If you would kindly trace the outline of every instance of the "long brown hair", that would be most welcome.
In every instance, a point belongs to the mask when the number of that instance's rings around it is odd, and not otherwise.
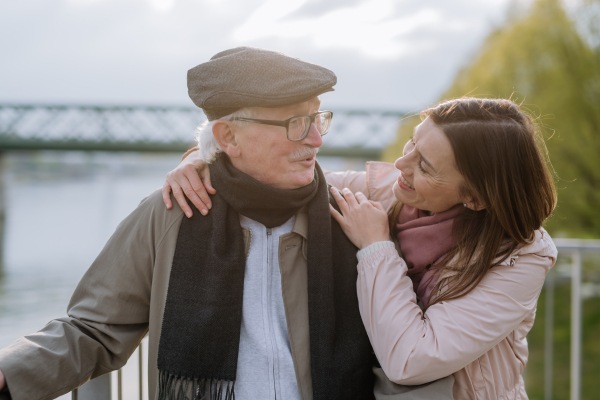
[[[486,208],[479,211],[467,209],[454,220],[453,231],[457,245],[442,261],[433,267],[440,270],[441,276],[431,293],[429,306],[464,296],[476,287],[489,269],[504,261],[520,245],[530,242],[534,238],[534,233],[551,214],[556,204],[556,194],[552,177],[546,164],[547,153],[541,135],[530,117],[511,100],[501,99],[462,98],[443,102],[422,112],[421,119],[429,117],[444,133],[449,140],[453,150],[457,167],[464,179],[460,189],[464,197],[473,199]],[[391,223],[397,221],[399,207],[395,207],[390,214]]]

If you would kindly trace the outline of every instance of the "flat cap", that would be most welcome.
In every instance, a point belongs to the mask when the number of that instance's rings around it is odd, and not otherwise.
[[[238,47],[218,53],[208,61],[189,70],[187,75],[188,93],[193,102],[202,109],[210,121],[221,118],[245,107],[266,107],[273,108],[296,104],[309,100],[325,92],[332,91],[337,79],[333,72],[323,67],[294,58],[278,52],[250,47]]]

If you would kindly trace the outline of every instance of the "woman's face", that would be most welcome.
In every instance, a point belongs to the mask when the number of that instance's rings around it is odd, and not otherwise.
[[[393,184],[393,191],[397,199],[401,202],[419,209],[432,212],[440,212],[445,211],[457,204],[468,202],[461,196],[459,188],[464,179],[457,169],[450,142],[442,131],[430,118],[426,118],[423,122],[416,127],[413,136],[405,146],[403,152],[403,157],[396,160],[395,165],[401,172],[399,179]]]

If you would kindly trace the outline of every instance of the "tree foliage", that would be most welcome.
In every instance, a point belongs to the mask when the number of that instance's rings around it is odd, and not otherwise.
[[[442,97],[444,99],[465,96],[510,98],[522,104],[522,108],[535,118],[546,141],[552,167],[555,172],[558,192],[558,207],[545,226],[555,236],[600,238],[600,35],[597,27],[599,0],[587,0],[571,14],[567,14],[559,0],[537,0],[523,15],[508,17],[504,26],[492,32],[467,66],[458,73],[452,85]],[[398,139],[384,154],[384,159],[391,160],[400,155],[402,147],[419,118],[411,116],[399,128]]]

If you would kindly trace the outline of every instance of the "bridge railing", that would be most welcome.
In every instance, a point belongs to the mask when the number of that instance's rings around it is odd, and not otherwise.
[[[159,106],[107,106],[85,105],[29,105],[0,103],[0,150],[85,150],[108,151],[175,152],[183,152],[194,143],[194,131],[207,118],[198,107]],[[330,132],[325,136],[321,154],[328,156],[359,157],[378,160],[382,151],[395,137],[400,120],[406,114],[397,111],[333,109],[334,117]]]
[[[571,355],[570,366],[570,400],[581,400],[581,349],[582,327],[582,255],[591,253],[600,255],[600,240],[562,239],[554,239],[555,244],[559,252],[559,258],[565,256],[570,257],[571,261],[568,273],[571,280],[571,338],[570,351]],[[549,400],[553,399],[552,384],[553,361],[554,299],[554,288],[557,274],[564,273],[559,271],[555,268],[546,276],[545,287],[546,304],[545,308],[544,361],[544,399]],[[72,399],[77,400],[111,400],[111,384],[110,373],[89,382],[72,392]],[[137,383],[139,400],[143,400],[146,393],[143,363],[143,346],[147,346],[146,338],[139,347],[137,354],[138,381]],[[122,371],[116,373],[117,381],[116,388],[117,400],[123,400],[123,384]]]

